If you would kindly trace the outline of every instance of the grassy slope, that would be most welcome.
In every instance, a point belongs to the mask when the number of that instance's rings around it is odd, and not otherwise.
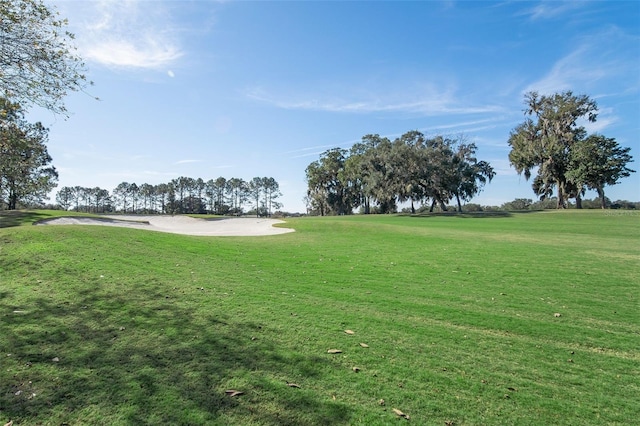
[[[297,233],[259,238],[220,238],[190,237],[128,229],[72,226],[0,228],[0,421],[12,419],[17,424],[391,424],[398,422],[392,408],[403,410],[417,424],[632,424],[640,415],[634,396],[640,394],[640,305],[639,298],[640,224],[638,215],[576,211],[518,214],[506,217],[383,217],[303,218],[288,221]],[[228,388],[245,392],[234,399],[224,395]],[[342,349],[342,354],[328,355],[331,348]]]

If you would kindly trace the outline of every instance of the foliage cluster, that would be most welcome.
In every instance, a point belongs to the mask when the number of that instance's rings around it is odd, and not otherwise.
[[[69,187],[63,187],[56,193],[56,201],[62,209],[96,213],[113,212],[155,214],[214,214],[223,215],[230,214],[241,215],[248,204],[256,215],[269,216],[283,205],[276,200],[281,196],[278,182],[272,177],[256,177],[249,181],[238,178],[226,179],[222,177],[205,181],[200,178],[179,177],[168,182],[156,185],[122,182],[110,192],[103,188]]]
[[[40,0],[2,0],[0,7],[0,208],[16,209],[19,204],[38,204],[55,187],[58,176],[46,147],[48,130],[39,123],[31,124],[24,120],[24,107],[35,105],[45,108],[57,114],[68,114],[63,100],[69,91],[81,91],[87,86],[84,64],[76,53],[73,44],[74,35],[66,30],[67,21],[60,18],[57,12]]]
[[[56,185],[58,175],[56,169],[51,164],[52,159],[48,153],[46,145],[48,137],[48,130],[39,123],[32,124],[27,122],[24,117],[24,112],[19,105],[4,98],[0,97],[0,210],[6,208],[11,210],[16,209],[19,203],[39,203]]]
[[[605,208],[604,186],[616,184],[619,179],[629,176],[633,171],[626,166],[631,161],[630,148],[620,147],[615,139],[596,134],[587,136],[586,128],[580,124],[579,120],[596,121],[598,111],[596,102],[585,95],[575,95],[570,91],[547,96],[532,92],[525,95],[526,111],[527,119],[511,131],[508,144],[512,147],[508,158],[519,174],[523,174],[527,180],[537,168],[537,172],[532,184],[534,192],[542,199],[550,197],[555,187],[557,194],[557,208],[567,208],[567,199],[575,197],[577,206],[581,208],[581,198],[587,189],[597,190],[601,200],[601,207]]]
[[[63,99],[69,91],[81,91],[88,85],[85,73],[85,66],[82,60],[76,53],[76,49],[73,43],[74,35],[66,30],[67,20],[59,17],[59,13],[39,0],[2,0],[0,4],[0,85],[0,96],[27,106],[33,104],[46,108],[55,113],[67,114]]]
[[[409,131],[393,141],[378,135],[366,135],[349,150],[337,148],[326,151],[319,159],[308,166],[306,172],[308,187],[307,202],[312,210],[320,214],[351,214],[355,208],[361,206],[365,214],[371,213],[373,204],[378,205],[377,212],[388,213],[396,211],[398,202],[410,201],[414,212],[414,202],[424,203],[431,201],[431,211],[437,203],[445,211],[447,201],[456,198],[458,211],[461,211],[461,200],[468,200],[478,193],[486,182],[490,182],[496,173],[488,162],[476,160],[476,144],[466,142],[461,138],[455,139],[439,136],[428,138],[419,131]]]

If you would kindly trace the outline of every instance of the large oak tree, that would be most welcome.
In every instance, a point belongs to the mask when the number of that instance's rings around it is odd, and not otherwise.
[[[581,197],[586,189],[596,190],[604,207],[604,185],[614,185],[620,179],[629,175],[633,170],[626,168],[627,163],[631,161],[630,148],[621,148],[614,139],[598,135],[587,136],[587,131],[579,120],[592,122],[596,121],[598,108],[596,102],[585,95],[575,95],[570,91],[545,96],[532,91],[525,96],[527,118],[511,132],[508,143],[511,147],[509,160],[519,174],[523,174],[528,180],[536,170],[532,185],[534,192],[543,200],[552,196],[555,190],[557,194],[557,208],[567,208],[567,198],[576,198],[577,208],[581,208]]]
[[[512,130],[508,142],[511,147],[509,160],[519,174],[523,174],[527,180],[531,177],[533,171],[538,170],[533,182],[534,192],[542,199],[552,196],[554,188],[557,192],[557,208],[566,208],[567,198],[577,196],[578,189],[567,178],[572,146],[586,136],[586,129],[578,124],[578,119],[585,119],[592,122],[597,118],[597,103],[585,95],[575,95],[570,91],[547,96],[532,92],[525,94],[526,112],[527,117],[525,121]]]

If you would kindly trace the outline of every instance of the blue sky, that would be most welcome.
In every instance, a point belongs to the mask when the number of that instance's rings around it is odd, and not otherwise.
[[[67,19],[95,86],[67,97],[68,119],[33,109],[29,117],[50,127],[49,151],[60,174],[59,186],[99,186],[110,191],[122,181],[157,184],[182,176],[197,178],[237,177],[249,180],[256,176],[274,177],[280,184],[285,211],[304,211],[305,168],[328,148],[350,146],[372,132],[392,138],[410,130],[419,130],[428,135],[463,135],[478,146],[478,158],[491,162],[498,175],[472,202],[497,205],[515,198],[535,198],[529,183],[509,166],[507,141],[511,130],[523,120],[523,93],[534,90],[544,94],[567,90],[590,96],[599,103],[599,121],[586,127],[633,148],[631,168],[640,170],[640,1],[539,2],[425,1],[421,2],[307,1],[118,1],[51,1]],[[640,200],[640,172],[605,190],[610,199]]]

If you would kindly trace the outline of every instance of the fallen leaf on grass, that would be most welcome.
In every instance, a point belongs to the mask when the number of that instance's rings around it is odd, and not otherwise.
[[[327,353],[332,354],[337,354],[342,353],[342,350],[336,349],[329,349],[327,352]]]
[[[513,387],[508,387],[507,389],[511,391],[517,392],[517,389]]]
[[[245,394],[244,393],[244,392],[236,390],[226,390],[225,392],[228,396],[233,397],[237,396]]]
[[[554,317],[556,317],[557,318],[563,316],[559,313],[554,313]]]
[[[348,330],[344,330],[345,333],[349,335],[353,335],[356,333],[352,330],[346,329]]]
[[[55,357],[50,361],[54,362],[58,362],[61,360],[57,357]]]
[[[356,373],[358,373],[360,370],[360,368],[358,367],[353,367],[352,370]]]
[[[360,343],[359,345],[364,348],[369,348],[369,345],[365,343]]]
[[[293,383],[287,382],[287,386],[295,388],[301,388],[301,386],[295,383]]]
[[[384,406],[385,405],[385,401],[384,399],[380,399],[378,402],[378,403],[380,406]]]
[[[400,417],[404,418],[408,420],[410,419],[409,415],[408,415],[404,413],[400,410],[395,408],[393,408],[393,412]]]
[[[3,426],[12,426],[13,424],[13,420],[10,421]]]

